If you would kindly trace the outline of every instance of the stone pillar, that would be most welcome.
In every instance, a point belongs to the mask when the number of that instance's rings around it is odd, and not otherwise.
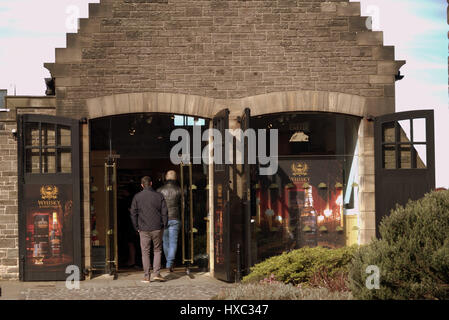
[[[84,268],[89,269],[91,266],[91,226],[90,203],[91,202],[90,195],[90,150],[89,127],[87,123],[80,125],[81,143],[81,187],[82,185],[81,203],[80,207],[82,215],[82,221],[84,232],[82,240],[83,240],[83,247],[82,258],[84,262]]]
[[[208,194],[209,202],[209,211],[208,218],[209,218],[208,222],[209,228],[208,232],[209,236],[208,240],[209,246],[209,253],[208,251],[209,259],[209,270],[212,277],[214,276],[214,247],[215,249],[214,242],[214,177],[213,154],[213,139],[212,132],[210,132],[209,137],[209,168],[208,166],[209,174],[209,183],[208,181],[209,189],[209,196]],[[209,128],[212,129],[213,127],[213,123],[212,119],[209,123]]]
[[[374,122],[362,119],[359,129],[359,182],[360,180],[359,193],[360,223],[359,244],[367,244],[374,238],[376,233],[375,218],[375,172],[374,149]]]

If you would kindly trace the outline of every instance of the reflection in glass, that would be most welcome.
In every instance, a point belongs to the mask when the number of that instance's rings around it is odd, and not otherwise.
[[[426,142],[426,119],[422,118],[418,118],[420,119],[413,119],[413,138],[414,142]]]
[[[55,125],[53,124],[42,123],[41,125],[42,145],[43,146],[55,146],[56,144]]]
[[[427,149],[426,145],[414,145],[414,147],[416,151],[417,156],[416,157],[416,167],[419,169],[426,168],[427,166]]]
[[[408,118],[407,120],[403,120],[399,121],[398,122],[400,129],[400,142],[411,142],[411,134],[410,121]]]
[[[395,169],[396,167],[395,146],[384,146],[383,149],[383,168],[388,169]]]
[[[38,123],[28,123],[26,124],[25,135],[25,142],[26,146],[39,146],[39,127]]]
[[[63,146],[71,146],[71,132],[70,127],[60,126],[59,125],[57,130],[58,138],[58,145]]]
[[[58,166],[57,171],[61,173],[71,173],[71,153],[70,149],[66,150],[65,150],[61,149],[63,150],[58,150]]]
[[[390,143],[394,143],[395,141],[395,129],[394,122],[389,122],[391,123],[384,123],[383,126],[383,139],[382,137],[383,142]]]
[[[44,148],[42,151],[42,173],[56,173],[56,150],[53,148]]]
[[[39,149],[27,149],[26,152],[26,163],[25,165],[27,174],[28,173],[40,173],[40,167],[39,158],[40,160],[39,153]]]
[[[403,169],[409,169],[412,167],[411,162],[411,145],[400,145],[399,149],[400,163],[400,168]]]

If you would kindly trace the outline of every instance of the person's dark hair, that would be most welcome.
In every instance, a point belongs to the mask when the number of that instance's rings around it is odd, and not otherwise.
[[[151,179],[149,176],[145,176],[141,179],[141,183],[146,189],[146,187],[150,187],[151,185],[152,180]]]

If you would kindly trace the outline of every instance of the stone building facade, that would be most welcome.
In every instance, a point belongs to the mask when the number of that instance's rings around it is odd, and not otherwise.
[[[223,108],[230,109],[230,127],[238,127],[237,118],[244,108],[250,108],[252,116],[284,112],[327,112],[360,117],[358,159],[360,220],[358,243],[367,243],[375,236],[374,129],[370,118],[395,112],[395,76],[405,61],[395,61],[394,46],[383,46],[383,32],[368,30],[367,17],[360,16],[360,3],[337,0],[208,1],[174,0],[103,0],[89,6],[89,17],[81,19],[78,33],[67,34],[67,48],[57,48],[55,63],[44,63],[55,82],[55,97],[7,97],[6,106],[11,111],[0,113],[0,278],[13,279],[19,277],[17,186],[17,142],[11,130],[16,129],[17,114],[28,113],[45,114],[78,119],[93,119],[114,115],[142,112],[160,112],[182,114],[210,119]],[[85,122],[81,127],[81,214],[84,228],[83,241],[84,266],[90,266],[89,131]]]

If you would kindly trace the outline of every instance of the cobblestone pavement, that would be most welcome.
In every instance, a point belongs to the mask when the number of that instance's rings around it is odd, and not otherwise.
[[[208,273],[191,273],[189,277],[182,271],[177,271],[170,274],[166,272],[160,273],[168,280],[164,282],[157,282],[145,283],[141,282],[144,275],[140,272],[119,273],[118,279],[114,280],[107,276],[102,276],[80,282],[80,288],[70,290],[65,287],[65,282],[30,282],[8,281],[0,282],[0,286],[2,289],[2,295],[0,299],[15,300],[208,300],[217,295],[219,291],[232,285],[212,278]]]

